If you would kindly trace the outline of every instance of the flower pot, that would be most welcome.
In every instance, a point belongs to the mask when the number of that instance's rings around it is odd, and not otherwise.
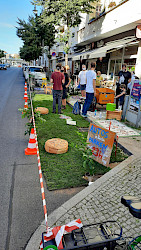
[[[83,175],[83,180],[84,178],[87,182],[88,180],[88,185],[91,185],[94,181],[94,175],[90,175],[89,173],[86,173],[84,177]]]

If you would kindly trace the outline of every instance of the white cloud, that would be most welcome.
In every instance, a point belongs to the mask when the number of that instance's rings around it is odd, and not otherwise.
[[[4,23],[0,22],[0,27],[9,28],[15,28],[14,25],[13,25],[9,23]]]

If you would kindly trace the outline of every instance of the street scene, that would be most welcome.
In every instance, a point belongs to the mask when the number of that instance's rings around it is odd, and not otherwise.
[[[22,2],[17,0],[13,3],[9,0],[1,3],[0,42],[0,136],[1,140],[0,157],[0,250],[12,250],[83,249],[106,250],[141,249],[141,104],[141,0],[86,0],[32,1],[26,0]]]

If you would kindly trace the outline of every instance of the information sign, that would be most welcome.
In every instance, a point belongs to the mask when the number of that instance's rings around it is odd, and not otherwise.
[[[116,136],[116,133],[113,132],[104,128],[98,126],[92,123],[90,123],[87,140],[89,149],[92,149],[92,155],[94,160],[105,166],[108,166],[109,164],[111,153],[113,146],[114,140]]]
[[[134,82],[131,93],[130,104],[129,109],[133,111],[138,112],[140,103],[141,93],[141,81],[138,80],[134,80]]]

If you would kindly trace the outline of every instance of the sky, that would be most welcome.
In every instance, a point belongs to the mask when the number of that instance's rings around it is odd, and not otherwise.
[[[34,7],[31,3],[31,0],[0,0],[0,49],[6,51],[8,54],[19,53],[19,48],[22,47],[22,43],[23,44],[21,39],[17,37],[16,33],[16,29],[15,26],[18,26],[16,22],[18,21],[18,17],[19,18],[26,21],[28,20],[29,15],[33,15],[33,11]]]

